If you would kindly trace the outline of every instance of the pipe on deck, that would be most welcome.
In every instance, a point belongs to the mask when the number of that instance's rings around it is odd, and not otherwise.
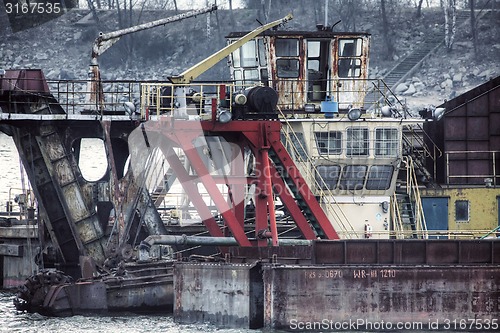
[[[149,260],[149,250],[154,245],[193,245],[216,246],[240,246],[234,237],[221,237],[199,236],[188,236],[184,234],[182,235],[150,235],[139,244],[139,260],[144,261]],[[308,246],[312,245],[312,240],[296,239],[278,239],[278,245],[285,246]],[[272,239],[268,239],[269,246],[272,246]]]

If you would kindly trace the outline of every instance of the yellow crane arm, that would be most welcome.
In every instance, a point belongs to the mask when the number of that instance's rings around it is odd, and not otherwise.
[[[261,26],[255,29],[239,39],[223,48],[180,74],[175,76],[169,77],[170,81],[175,84],[187,84],[191,82],[206,71],[211,68],[220,61],[247,42],[262,32],[272,28],[280,24],[283,24],[294,18],[292,14],[289,14],[285,17]]]

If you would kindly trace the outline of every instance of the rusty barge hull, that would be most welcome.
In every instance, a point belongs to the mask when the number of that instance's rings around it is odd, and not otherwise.
[[[75,282],[70,276],[61,271],[56,271],[48,269],[41,270],[35,275],[28,278],[26,283],[19,290],[18,297],[13,301],[18,308],[32,312],[36,312],[49,316],[57,316],[61,317],[76,315],[103,314],[117,312],[156,313],[172,313],[174,296],[173,291],[172,261],[159,260],[161,261],[137,263],[127,263],[111,274],[97,278],[91,278],[81,279]],[[31,299],[31,302],[23,302],[23,299]]]
[[[285,266],[281,267],[264,266],[264,278],[266,289],[264,320],[265,326],[280,329],[292,329],[295,323],[327,322],[344,323],[351,320],[375,323],[426,323],[436,320],[444,324],[446,319],[478,318],[491,320],[498,317],[500,291],[491,291],[490,287],[499,288],[498,269],[489,267],[454,266],[445,268],[439,267],[405,267],[389,265],[372,266],[356,265],[349,267],[334,265],[328,265],[321,267],[314,266],[302,267]],[[359,325],[358,329],[368,329],[371,327]]]
[[[111,283],[102,281],[94,282],[82,282],[52,287],[45,298],[43,305],[37,312],[49,316],[56,316],[60,317],[77,315],[100,314],[118,312],[151,313],[161,313],[168,314],[172,313],[173,305],[173,291],[172,278],[168,280],[160,279],[156,281],[145,279],[137,280],[118,280]]]
[[[346,329],[337,325],[352,323],[347,329],[361,330],[371,329],[383,322],[393,324],[416,325],[412,329],[428,329],[437,323],[441,329],[454,320],[466,319],[488,321],[500,317],[500,243],[496,241],[438,241],[362,240],[358,241],[317,241],[311,246],[298,246],[275,249],[234,249],[231,263],[175,263],[174,268],[174,319],[181,323],[211,322],[219,327],[232,327],[263,328],[289,330],[331,330]],[[218,307],[210,306],[215,301]]]

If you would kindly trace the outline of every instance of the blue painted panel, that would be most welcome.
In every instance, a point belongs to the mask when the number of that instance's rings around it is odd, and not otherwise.
[[[448,203],[449,199],[446,197],[423,197],[422,200],[423,209],[427,227],[428,230],[448,230]],[[448,236],[429,236],[429,238],[434,239],[438,238],[441,239],[446,239]]]

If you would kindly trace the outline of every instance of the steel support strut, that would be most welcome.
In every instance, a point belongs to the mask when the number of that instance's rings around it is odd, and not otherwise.
[[[256,169],[261,171],[259,173],[263,174],[264,177],[262,178],[263,182],[261,185],[262,194],[267,200],[267,210],[266,212],[268,216],[271,235],[273,247],[278,245],[278,237],[275,212],[273,191],[273,187],[271,175],[271,168],[269,158],[269,154],[270,142],[269,144],[266,128],[266,124],[264,123],[258,128],[261,130],[261,134],[260,138],[261,140],[259,150],[262,164],[256,165]]]
[[[160,133],[175,147],[181,148],[196,174],[194,177],[186,170],[171,147],[165,153],[167,159],[193,204],[198,211],[211,235],[215,237],[228,236],[227,232],[223,232],[199,192],[194,179],[203,184],[232,235],[240,246],[276,246],[280,244],[277,227],[274,203],[274,195],[279,197],[305,239],[339,239],[337,234],[320,205],[296,167],[280,140],[281,125],[278,121],[260,120],[251,120],[233,121],[224,124],[212,121],[203,121],[199,122],[179,119],[174,120],[170,117],[167,117],[155,125],[148,125],[148,129]],[[233,174],[224,177],[211,175],[194,142],[202,133],[207,137],[221,137],[228,143],[233,144],[242,151],[246,148],[252,152],[255,158],[254,175],[247,175],[246,179]],[[245,233],[242,210],[244,203],[236,202],[234,195],[244,198],[243,193],[234,193],[234,190],[245,191],[245,187],[255,183],[256,188],[253,200],[255,204],[255,227],[252,240]],[[231,196],[227,201],[217,184],[226,184]],[[234,165],[232,171],[242,167]]]

